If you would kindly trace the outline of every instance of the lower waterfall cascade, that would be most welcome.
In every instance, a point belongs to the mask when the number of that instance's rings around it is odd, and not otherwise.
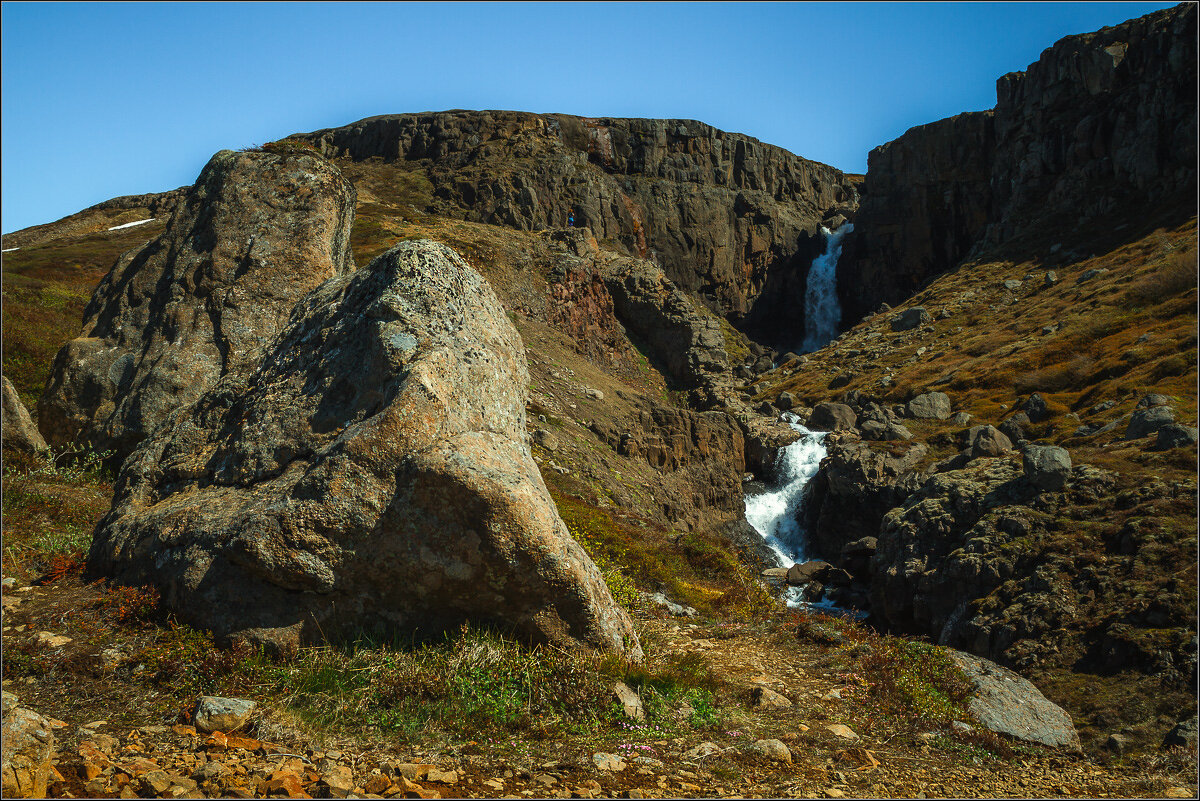
[[[807,484],[815,477],[820,463],[826,454],[825,432],[814,432],[799,423],[794,415],[784,412],[783,419],[802,437],[779,451],[776,464],[776,488],[745,497],[745,518],[762,537],[767,545],[776,555],[781,566],[788,567],[814,558],[808,551],[807,533],[800,519]],[[832,602],[825,601],[814,603],[802,600],[800,587],[789,587],[786,595],[787,605],[792,608],[811,607],[834,610]]]

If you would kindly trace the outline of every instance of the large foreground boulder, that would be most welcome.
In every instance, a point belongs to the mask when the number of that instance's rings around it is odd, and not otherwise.
[[[529,381],[522,342],[491,288],[453,250],[430,241],[401,243],[356,273],[327,281],[304,300],[253,370],[228,374],[194,404],[174,414],[127,459],[118,477],[113,507],[97,528],[89,557],[90,572],[131,584],[153,583],[176,614],[223,637],[235,637],[286,650],[308,642],[372,633],[432,633],[470,621],[495,623],[533,640],[593,646],[640,658],[641,651],[628,616],[613,600],[597,569],[560,520],[525,442],[525,402]]]
[[[122,255],[97,288],[85,311],[82,334],[60,349],[38,408],[40,428],[51,443],[113,452],[118,463],[173,410],[194,401],[223,375],[252,366],[286,322],[293,305],[321,282],[354,268],[349,245],[356,195],[353,187],[334,165],[314,155],[221,151],[212,157],[160,236]]]

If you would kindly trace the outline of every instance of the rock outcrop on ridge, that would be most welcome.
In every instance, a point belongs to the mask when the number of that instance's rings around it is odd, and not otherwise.
[[[883,302],[893,304],[912,294],[927,278],[951,269],[977,248],[1005,243],[1036,225],[1058,226],[1068,238],[1071,226],[1124,209],[1136,211],[1181,196],[1180,212],[1194,213],[1197,151],[1197,7],[1187,3],[1094,32],[1066,37],[1045,50],[1036,64],[997,79],[997,105],[990,111],[967,113],[912,129],[870,152],[862,200],[838,266],[838,290],[847,324],[860,319]]]
[[[92,573],[159,587],[168,605],[193,624],[280,648],[374,629],[430,633],[467,621],[494,621],[534,640],[590,645],[641,658],[631,621],[613,600],[597,569],[560,520],[525,442],[525,403],[529,378],[521,339],[488,284],[447,246],[420,241],[400,244],[352,275],[328,280],[297,305],[288,324],[249,370],[229,373],[193,404],[173,415],[127,460],[118,478],[113,508],[98,526],[88,561]]]
[[[47,446],[33,421],[27,409],[21,401],[16,389],[7,377],[2,377],[2,431],[3,447],[29,452],[38,452],[46,450]]]
[[[822,221],[855,208],[857,191],[844,173],[751,138],[689,120],[597,119],[503,111],[450,111],[373,117],[344,127],[297,135],[330,157],[408,163],[421,169],[432,183],[437,213],[526,230],[564,226],[572,209],[576,225],[591,228],[599,240],[612,242],[632,256],[656,259],[670,280],[769,341],[790,345],[803,335],[803,280],[812,258],[823,250]]]
[[[349,245],[356,190],[331,163],[312,155],[222,151],[212,158],[177,209],[163,234],[139,249],[124,254],[98,286],[85,312],[82,334],[61,348],[38,406],[40,430],[52,444],[84,446],[111,452],[117,464],[174,409],[192,402],[222,376],[253,364],[286,321],[293,304],[321,282],[353,268]]]

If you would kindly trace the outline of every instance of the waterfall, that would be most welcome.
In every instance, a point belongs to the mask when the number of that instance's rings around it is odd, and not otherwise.
[[[823,254],[813,260],[807,278],[805,298],[805,337],[799,352],[808,353],[822,348],[836,337],[841,319],[841,311],[836,292],[836,266],[840,256],[844,236],[853,230],[853,224],[847,223],[832,232],[822,226],[822,232],[826,239],[826,248]]]
[[[800,424],[795,416],[785,413],[784,418],[793,429],[801,434],[801,438],[780,450],[777,459],[777,488],[745,498],[745,518],[760,535],[785,567],[809,560],[807,533],[799,520],[806,486],[816,474],[821,460],[826,455],[825,432],[813,432]],[[786,601],[790,607],[810,606],[835,611],[831,602],[807,603],[801,599],[800,588],[789,588]]]
[[[777,488],[745,498],[745,517],[779,558],[781,564],[787,566],[807,560],[805,534],[799,520],[799,513],[803,500],[804,488],[815,475],[821,460],[825,455],[824,432],[812,432],[797,422],[793,415],[785,415],[790,426],[802,437],[779,451],[777,458]]]

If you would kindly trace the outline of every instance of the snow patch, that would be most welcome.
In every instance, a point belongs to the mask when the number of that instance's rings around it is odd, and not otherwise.
[[[0,250],[0,253],[5,253],[15,251],[21,249],[18,247],[14,247],[12,248],[4,249]]]
[[[132,222],[108,228],[107,230],[111,231],[128,228],[144,224],[152,221],[157,218],[149,218],[149,219]]]

